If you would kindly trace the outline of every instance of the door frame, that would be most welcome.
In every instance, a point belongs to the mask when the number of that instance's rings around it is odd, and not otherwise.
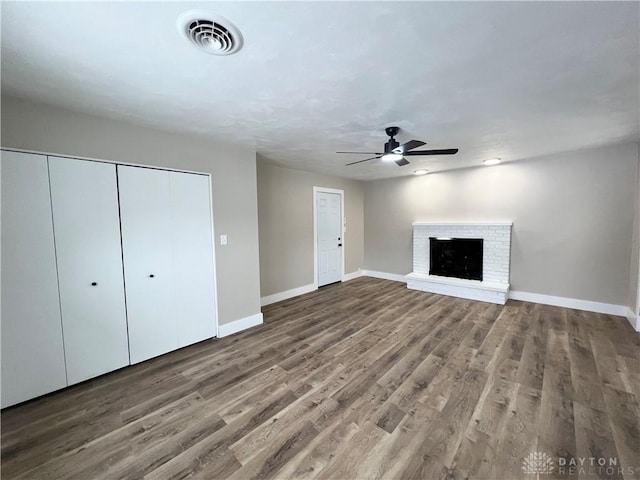
[[[341,281],[344,281],[345,273],[345,254],[346,246],[344,232],[345,234],[345,223],[344,200],[344,190],[325,187],[313,186],[313,234],[314,256],[314,277],[313,282],[314,290],[318,290],[318,258],[317,217],[317,201],[318,193],[328,193],[340,195],[341,203],[340,226],[340,230],[342,243],[341,252]]]
[[[213,316],[214,314],[214,324],[215,338],[220,338],[219,312],[218,293],[218,289],[216,261],[216,245],[215,222],[214,210],[213,191],[213,178],[210,173],[204,174],[208,177],[209,203],[211,227],[212,243],[212,257],[213,279],[213,284],[214,288],[213,293],[214,303],[215,301]]]

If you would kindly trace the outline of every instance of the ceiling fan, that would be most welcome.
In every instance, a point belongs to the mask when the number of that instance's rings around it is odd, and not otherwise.
[[[385,129],[386,134],[390,137],[389,141],[385,143],[383,152],[335,152],[341,154],[367,154],[376,156],[346,164],[346,166],[352,165],[381,158],[384,161],[393,161],[399,166],[403,166],[411,163],[404,158],[405,156],[430,155],[452,155],[457,153],[459,149],[444,149],[422,150],[414,150],[414,149],[427,144],[424,142],[416,140],[411,140],[401,145],[394,138],[399,132],[399,127],[392,126]]]

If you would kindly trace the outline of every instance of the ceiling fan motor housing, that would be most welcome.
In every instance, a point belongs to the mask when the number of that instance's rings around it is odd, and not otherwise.
[[[385,145],[384,149],[384,153],[392,153],[392,151],[400,145],[398,141],[397,142],[394,138],[390,138],[390,139]]]
[[[399,127],[395,126],[392,126],[385,128],[385,133],[390,137],[389,142],[385,143],[384,154],[391,154],[393,150],[399,146],[399,142],[396,141],[394,137],[399,133]]]

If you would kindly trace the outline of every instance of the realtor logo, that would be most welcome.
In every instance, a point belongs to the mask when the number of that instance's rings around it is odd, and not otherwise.
[[[551,474],[554,470],[554,463],[551,457],[544,452],[531,452],[528,456],[523,459],[522,468],[525,474],[536,474],[536,478],[538,479],[540,475],[546,475]]]

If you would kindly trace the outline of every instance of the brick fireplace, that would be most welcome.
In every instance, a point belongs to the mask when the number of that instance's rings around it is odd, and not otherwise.
[[[512,222],[495,222],[485,223],[475,222],[445,223],[413,222],[413,272],[406,276],[408,288],[441,294],[501,304],[505,304],[508,297],[511,236]],[[430,238],[477,239],[483,239],[482,270],[482,281],[429,274],[430,268]]]

